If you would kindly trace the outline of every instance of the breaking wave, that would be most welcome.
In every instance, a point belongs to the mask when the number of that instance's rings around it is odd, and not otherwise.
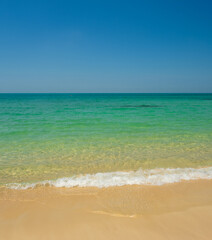
[[[113,186],[136,185],[160,185],[179,182],[184,181],[202,179],[212,179],[212,167],[208,167],[199,169],[191,168],[177,168],[173,169],[165,168],[167,169],[162,168],[158,169],[144,170],[140,169],[136,171],[122,172],[111,172],[91,174],[81,175],[69,177],[60,178],[56,180],[49,180],[33,183],[14,183],[5,185],[9,188],[16,189],[24,189],[33,188],[39,185],[48,185],[56,187],[64,187],[68,188],[73,187],[93,187],[104,188]]]

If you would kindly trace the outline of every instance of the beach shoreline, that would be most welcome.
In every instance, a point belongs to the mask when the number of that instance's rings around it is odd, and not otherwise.
[[[44,186],[38,186],[34,188],[23,190],[10,189],[2,187],[0,190],[0,225],[1,239],[9,240],[41,239],[116,239],[120,238],[125,239],[209,239],[212,235],[212,230],[210,226],[212,219],[212,180],[196,180],[192,181],[183,181],[179,183],[166,184],[161,186],[129,185],[118,187],[99,188],[89,187],[60,188]]]

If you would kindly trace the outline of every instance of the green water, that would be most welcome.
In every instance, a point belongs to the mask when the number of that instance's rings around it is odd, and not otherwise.
[[[0,94],[0,184],[16,182],[30,182],[88,173],[107,172],[123,170],[130,170],[160,168],[195,167],[212,166],[212,94]]]

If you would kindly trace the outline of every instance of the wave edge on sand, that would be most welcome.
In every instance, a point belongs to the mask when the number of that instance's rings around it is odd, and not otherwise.
[[[119,171],[115,172],[110,172],[91,174],[81,175],[69,177],[60,178],[56,180],[47,180],[39,182],[33,183],[11,183],[6,185],[7,188],[14,189],[20,189],[22,190],[36,187],[41,185],[43,186],[47,185],[57,187],[64,187],[68,188],[75,187],[94,187],[103,188],[116,186],[133,185],[160,185],[185,181],[201,179],[212,179],[212,167],[194,169],[196,168],[178,168],[172,169],[168,168],[164,168],[145,170],[140,169],[136,171],[123,172]]]

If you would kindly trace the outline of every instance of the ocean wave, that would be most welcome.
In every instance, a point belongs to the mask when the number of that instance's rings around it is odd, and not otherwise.
[[[60,178],[56,180],[49,180],[33,183],[14,183],[5,185],[9,188],[14,189],[24,189],[33,188],[40,185],[48,185],[56,187],[64,187],[68,188],[75,187],[94,187],[103,188],[115,186],[134,185],[160,185],[179,182],[184,181],[202,179],[212,179],[212,167],[207,167],[205,168],[197,168],[199,169],[191,168],[177,168],[173,169],[165,168],[167,169],[162,168],[158,169],[144,170],[140,169],[136,171],[122,172],[111,172],[91,174],[69,177]]]

